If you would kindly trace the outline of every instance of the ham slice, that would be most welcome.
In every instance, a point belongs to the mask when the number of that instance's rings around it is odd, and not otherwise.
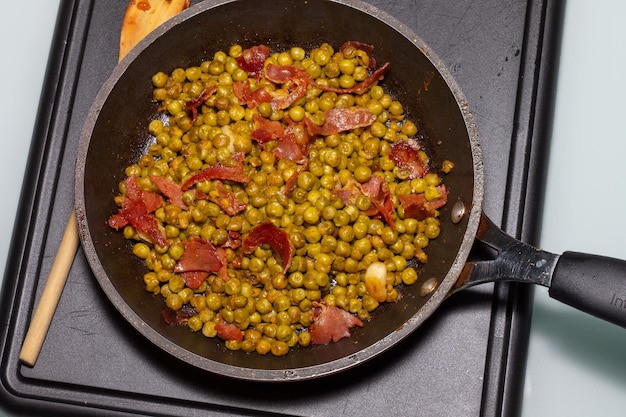
[[[305,121],[308,132],[311,136],[321,135],[325,136],[362,127],[368,127],[376,121],[376,116],[364,107],[356,107],[354,108],[334,108],[325,112],[325,122],[320,126],[316,125],[311,119],[305,117]]]
[[[205,89],[203,91],[199,96],[189,101],[185,105],[185,109],[192,112],[192,122],[195,122],[197,118],[197,108],[201,106],[217,89],[217,86],[213,86]]]
[[[380,214],[390,226],[391,228],[395,230],[395,223],[392,215],[394,208],[392,197],[388,187],[383,178],[377,175],[373,175],[368,181],[360,186],[363,193],[369,197],[373,207],[366,211],[365,214],[371,217]]]
[[[414,218],[418,220],[422,220],[435,215],[435,210],[436,210],[442,207],[447,203],[448,193],[447,187],[443,184],[437,187],[440,197],[428,202],[423,194],[398,195],[398,198],[405,210],[405,217]]]
[[[428,167],[422,160],[419,154],[421,146],[415,139],[408,139],[408,141],[398,141],[393,147],[389,155],[390,159],[395,162],[398,167],[408,170],[409,174],[409,179],[422,178],[428,171]]]
[[[253,252],[258,246],[267,243],[277,254],[283,260],[283,268],[286,272],[291,265],[292,258],[295,250],[287,233],[268,221],[254,227],[243,241],[242,246],[242,255]]]
[[[233,216],[243,211],[247,206],[247,204],[238,200],[235,194],[226,190],[222,182],[218,180],[216,183],[216,189],[217,195],[215,196],[211,195],[207,198],[211,201],[219,205],[228,215]]]
[[[233,84],[233,92],[238,99],[240,100],[241,104],[245,105],[251,108],[256,108],[262,103],[268,103],[272,101],[272,95],[263,87],[259,87],[253,92],[251,89],[249,79],[244,81],[238,81]]]
[[[327,344],[332,341],[336,342],[343,338],[351,336],[349,329],[355,326],[363,327],[363,322],[355,316],[346,311],[334,306],[329,306],[323,302],[314,304],[314,315],[313,322],[309,327],[309,332],[311,336],[311,344]]]
[[[254,129],[251,134],[252,138],[261,143],[262,143],[276,139],[282,138],[284,134],[284,129],[282,125],[279,121],[270,120],[263,117],[257,114],[253,114],[253,127]]]
[[[228,340],[243,341],[243,333],[235,324],[226,322],[220,315],[219,319],[215,327],[217,334],[222,340]]]
[[[182,201],[183,192],[181,188],[178,184],[171,180],[167,178],[160,176],[151,176],[150,178],[152,182],[156,185],[160,192],[168,198],[171,203],[186,211],[188,210],[188,206]]]
[[[226,253],[223,248],[217,247],[210,242],[204,240],[196,237],[188,240],[184,242],[185,248],[183,255],[174,268],[175,272],[180,273],[188,287],[194,289],[198,288],[204,280],[208,277],[210,273],[215,273],[224,278],[228,278],[227,269]]]
[[[245,173],[243,163],[244,155],[241,151],[232,155],[233,165],[226,165],[222,163],[218,163],[210,167],[203,170],[192,176],[183,183],[181,188],[184,192],[196,184],[203,181],[212,179],[229,180],[243,183],[247,183],[249,179]]]
[[[137,180],[135,176],[127,177],[126,184],[126,193],[122,204],[122,208],[115,214],[108,219],[108,225],[116,230],[129,224],[152,240],[155,243],[161,246],[167,246],[168,242],[163,231],[155,217],[151,213],[163,204],[163,198],[158,194],[141,190],[137,185]]]
[[[245,49],[237,60],[238,66],[249,74],[254,76],[262,71],[265,61],[270,55],[271,49],[265,45],[257,45],[250,48]]]
[[[315,83],[313,85],[323,91],[330,92],[334,92],[338,94],[363,94],[388,71],[390,67],[390,63],[388,62],[376,70],[365,80],[357,84],[353,87],[349,88],[336,88]]]

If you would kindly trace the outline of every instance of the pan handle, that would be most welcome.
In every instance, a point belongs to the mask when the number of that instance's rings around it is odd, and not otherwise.
[[[549,290],[550,297],[597,317],[626,328],[626,261],[600,256],[574,252],[565,252],[560,256],[553,273]]]
[[[626,261],[602,256],[572,252],[566,252],[561,255],[555,255],[519,241],[500,230],[487,216],[483,214],[478,228],[477,239],[469,259],[453,291],[454,292],[482,283],[500,281],[513,281],[536,284],[548,287],[550,297],[602,319],[626,328]]]

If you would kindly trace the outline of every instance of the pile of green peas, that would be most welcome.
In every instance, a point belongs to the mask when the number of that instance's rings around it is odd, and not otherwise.
[[[364,271],[372,262],[383,262],[387,270],[387,302],[395,302],[400,296],[399,287],[416,283],[419,274],[406,262],[414,258],[423,263],[427,262],[426,246],[441,232],[437,215],[421,221],[406,217],[396,195],[423,192],[428,201],[439,197],[440,176],[432,171],[422,178],[410,179],[407,171],[397,166],[389,157],[393,143],[417,136],[417,125],[405,118],[402,104],[394,99],[377,82],[364,94],[325,92],[310,84],[305,95],[286,110],[273,110],[268,102],[252,108],[242,104],[232,90],[237,81],[249,81],[252,89],[265,88],[279,94],[281,89],[263,78],[251,78],[236,63],[244,48],[234,44],[228,51],[219,51],[198,66],[175,69],[168,74],[159,71],[152,78],[154,100],[160,103],[163,117],[150,121],[148,129],[155,139],[144,155],[126,170],[126,176],[136,176],[139,189],[159,192],[149,177],[162,176],[181,184],[198,171],[218,163],[228,164],[233,152],[245,153],[244,165],[249,183],[222,181],[225,188],[248,206],[239,213],[230,217],[217,203],[198,197],[197,190],[207,195],[216,195],[216,180],[207,180],[184,192],[185,210],[167,201],[153,213],[171,244],[163,248],[152,243],[128,224],[123,231],[125,237],[134,242],[133,254],[145,261],[148,270],[143,277],[146,290],[164,298],[166,307],[174,311],[187,311],[186,324],[192,330],[211,338],[217,337],[216,325],[220,319],[236,325],[243,333],[243,341],[225,340],[227,349],[283,356],[296,346],[306,347],[312,342],[307,328],[312,324],[314,303],[321,302],[347,310],[365,322],[380,303],[369,294],[363,279]],[[221,246],[228,241],[230,232],[237,232],[243,237],[255,226],[269,220],[289,235],[295,251],[290,268],[284,271],[282,260],[265,244],[242,258],[236,249],[226,248],[229,280],[212,273],[196,290],[187,287],[182,276],[173,271],[184,253],[186,239],[197,237]],[[333,108],[363,106],[377,117],[369,127],[313,138],[309,144],[308,168],[289,159],[277,159],[273,152],[278,142],[270,141],[261,146],[251,137],[255,113],[275,122],[287,117],[296,124],[307,118],[319,125],[324,122],[324,112]],[[369,54],[354,48],[338,52],[325,43],[308,52],[298,47],[272,54],[265,63],[303,67],[317,84],[349,89],[368,77]],[[368,195],[360,194],[353,205],[346,205],[333,191],[353,183],[364,184],[374,175],[382,176],[392,196],[394,228],[379,216],[371,217],[363,213],[373,205]],[[214,85],[216,91],[198,109],[196,118],[186,109],[186,104]],[[298,179],[291,193],[284,193],[286,182],[296,174]],[[295,127],[296,139],[306,138],[303,123]],[[121,206],[126,186],[122,180],[116,202]],[[420,157],[428,164],[428,156],[420,151]],[[233,266],[235,259],[241,259],[238,269]]]

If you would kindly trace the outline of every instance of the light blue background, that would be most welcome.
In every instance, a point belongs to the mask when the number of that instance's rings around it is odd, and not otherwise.
[[[554,252],[572,250],[602,254],[626,259],[626,110],[626,2],[619,0],[570,0],[567,4],[554,130],[544,214],[541,247]],[[523,417],[578,417],[622,415],[626,409],[626,331],[583,314],[549,299],[546,290],[537,288],[524,399]],[[0,218],[0,272],[4,270],[29,149],[58,6],[58,0],[30,0],[26,2],[4,0],[0,37],[3,41],[3,55],[0,76],[3,94],[0,100],[0,147],[3,159],[0,165],[3,199]]]

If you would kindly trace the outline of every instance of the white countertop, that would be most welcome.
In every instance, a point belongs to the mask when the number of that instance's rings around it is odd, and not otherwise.
[[[619,0],[570,0],[567,4],[555,119],[543,220],[541,247],[558,254],[568,249],[626,259],[626,175],[622,172],[626,161],[626,116],[622,101],[626,96],[626,2]],[[626,330],[585,315],[548,298],[546,289],[538,288],[536,292],[522,417],[564,416],[577,417],[622,415],[626,409]],[[30,0],[25,8],[23,2],[5,2],[3,16],[24,16],[28,11],[28,18],[4,19],[0,31],[4,44],[4,65],[0,66],[3,94],[0,104],[0,146],[4,151],[3,162],[0,166],[0,177],[5,178],[3,186],[4,198],[0,220],[0,271],[4,271],[29,149],[58,6],[58,0]]]
[[[626,164],[626,135],[624,105],[626,94],[626,2],[619,0],[571,0],[566,4],[565,22],[556,101],[555,117],[543,218],[541,247],[557,253],[569,250],[592,253],[626,259],[626,176],[623,171]],[[623,415],[626,409],[626,330],[601,321],[548,298],[546,289],[538,288],[535,296],[525,391],[523,417],[562,416],[574,417]]]

